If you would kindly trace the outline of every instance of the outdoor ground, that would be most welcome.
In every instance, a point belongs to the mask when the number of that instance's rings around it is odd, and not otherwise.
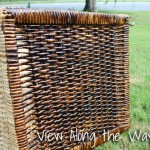
[[[69,1],[69,3],[74,2],[78,3],[79,2],[85,2],[85,0],[30,0],[32,4],[33,3],[64,3],[64,2],[68,3]],[[9,3],[16,4],[21,4],[26,3],[29,1],[27,0],[23,1],[25,0],[0,0],[0,4],[11,4]],[[117,2],[141,2],[141,0],[117,0]],[[97,0],[97,2],[103,2],[108,1],[106,0]],[[150,0],[142,0],[142,2],[150,2]],[[109,2],[113,2],[116,0],[108,0]]]
[[[132,18],[130,19],[134,21],[135,25],[136,26],[130,27],[130,93],[131,115],[131,129],[127,132],[123,134],[121,140],[118,142],[111,142],[111,141],[106,143],[102,146],[100,146],[94,150],[150,150],[150,137],[148,139],[146,143],[146,141],[142,142],[141,141],[130,142],[129,137],[129,132],[133,133],[135,131],[140,131],[141,129],[141,133],[149,133],[150,136],[150,133],[150,12],[132,12],[128,13]],[[122,13],[124,12],[119,12]]]

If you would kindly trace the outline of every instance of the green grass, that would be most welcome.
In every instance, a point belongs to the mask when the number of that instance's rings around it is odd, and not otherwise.
[[[130,81],[130,93],[131,115],[131,129],[127,132],[121,135],[122,139],[118,142],[114,143],[110,141],[99,147],[94,150],[150,150],[150,138],[148,142],[139,142],[141,141],[130,142],[129,138],[128,133],[131,132],[142,130],[142,134],[146,132],[150,134],[150,18],[149,20],[150,12],[131,12],[133,13],[128,13],[131,17],[131,22],[134,22],[136,26],[130,27]],[[124,12],[119,12],[122,13]]]
[[[75,3],[80,2],[85,2],[85,0],[31,0],[31,3],[70,3],[73,2],[71,3],[77,2]],[[24,0],[0,0],[0,4],[23,4],[28,3],[28,0],[22,1]],[[150,2],[150,0],[116,0],[119,2]],[[97,2],[104,2],[107,0],[97,0]],[[109,2],[114,2],[114,0],[109,0]]]

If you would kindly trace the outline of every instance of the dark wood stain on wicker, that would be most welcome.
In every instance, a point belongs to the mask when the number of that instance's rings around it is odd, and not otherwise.
[[[11,109],[9,117],[6,110],[5,115],[6,120],[4,122],[8,123],[10,135],[8,133],[8,142],[2,141],[1,145],[1,149],[40,150],[45,150],[49,149],[54,150],[68,149],[81,150],[89,150],[94,141],[70,141],[70,131],[77,129],[81,132],[95,133],[97,138],[95,142],[97,146],[105,142],[102,135],[104,130],[114,133],[120,133],[128,129],[130,125],[129,112],[129,87],[128,52],[129,48],[128,41],[128,16],[124,15],[116,15],[92,13],[64,11],[59,11],[5,8],[0,10],[2,32],[0,32],[3,41],[0,50],[1,62],[0,66],[3,71],[3,60],[6,59],[4,62],[7,67],[5,75],[8,80],[8,89],[4,88],[3,77],[1,79],[1,95],[10,94]],[[42,134],[43,130],[53,133],[63,133],[63,140],[56,141],[56,140],[41,142],[36,133]],[[14,143],[10,140],[13,135]],[[12,124],[9,124],[9,119],[12,120]],[[6,52],[6,58],[3,57]],[[3,103],[2,98],[0,102]],[[4,133],[9,131],[3,131]]]

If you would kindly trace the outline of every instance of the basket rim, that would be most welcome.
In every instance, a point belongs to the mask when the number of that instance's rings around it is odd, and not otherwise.
[[[18,24],[27,24],[48,25],[52,24],[57,25],[119,25],[128,24],[129,16],[124,14],[113,14],[103,13],[85,12],[73,11],[59,10],[61,11],[45,9],[38,9],[20,8],[3,8],[3,10],[5,13],[4,18],[9,17],[12,19],[15,19],[15,23]]]

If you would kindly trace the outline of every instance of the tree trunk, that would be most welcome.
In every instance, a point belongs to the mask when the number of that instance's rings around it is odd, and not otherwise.
[[[86,0],[86,4],[84,10],[84,11],[95,12],[96,10],[96,0]]]
[[[31,2],[31,0],[28,0],[27,8],[30,8]]]

